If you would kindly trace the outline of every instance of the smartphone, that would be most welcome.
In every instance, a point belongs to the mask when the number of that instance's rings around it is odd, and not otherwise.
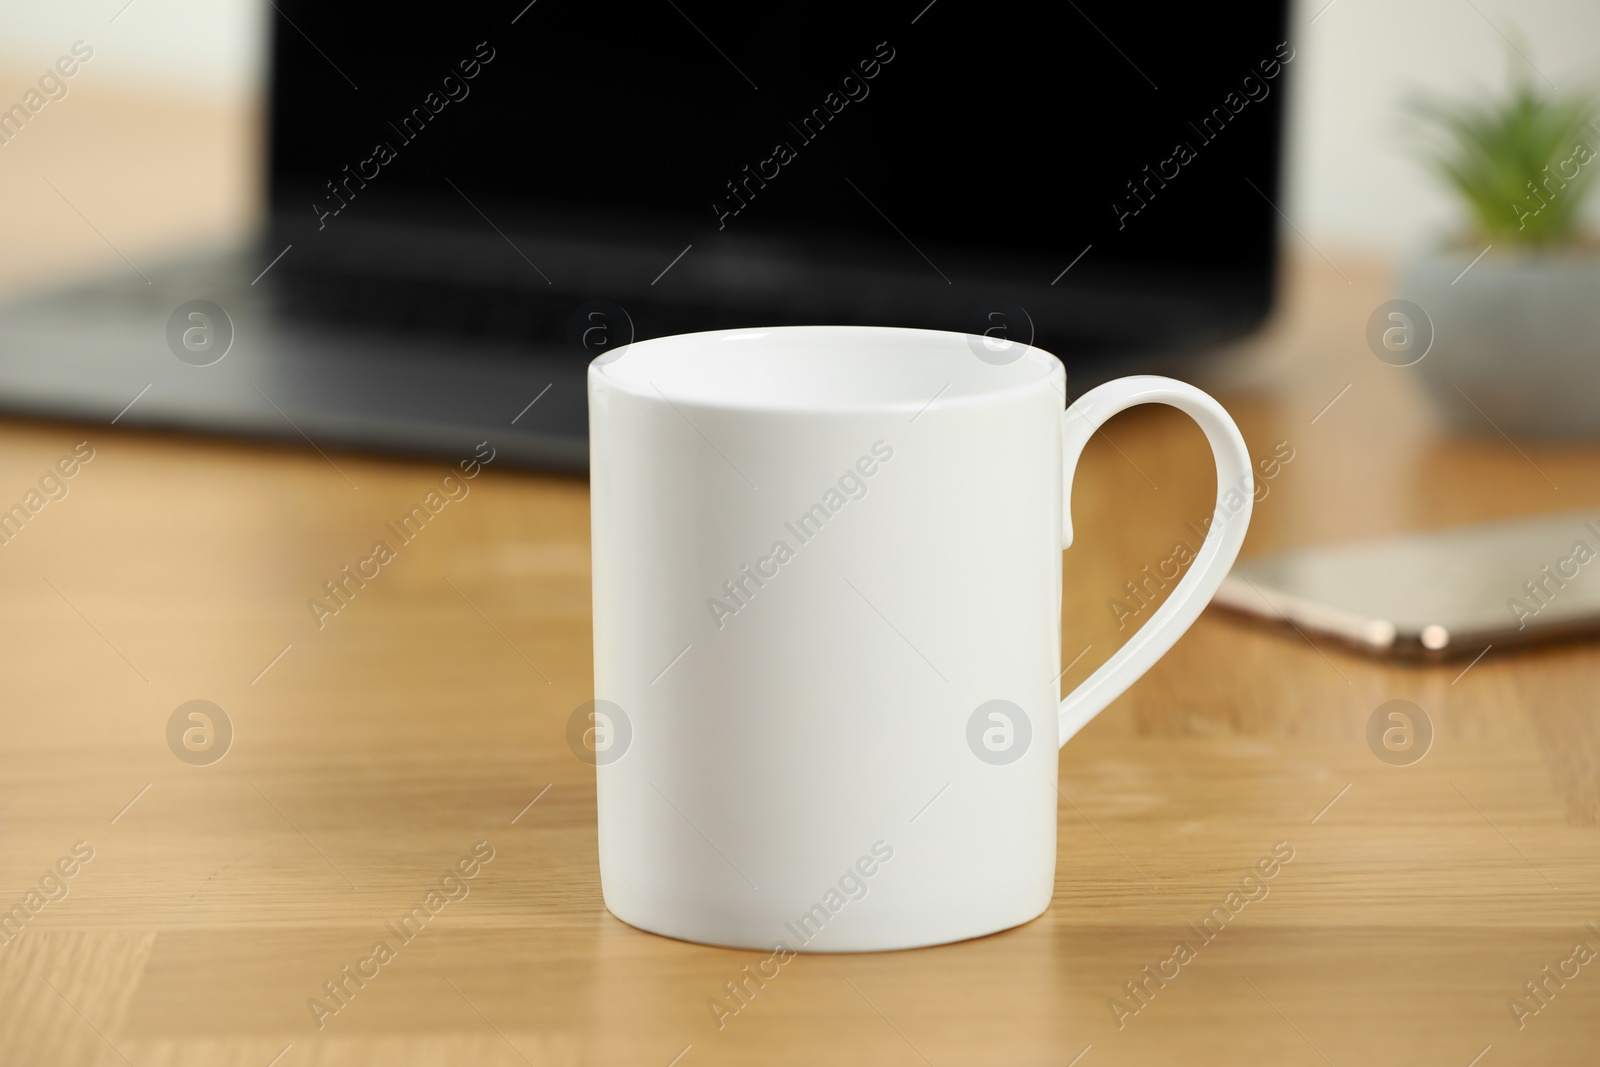
[[[1424,532],[1362,542],[1287,551],[1237,564],[1213,599],[1219,605],[1283,625],[1327,635],[1376,654],[1431,658],[1478,655],[1490,645],[1503,646],[1600,630],[1600,512],[1558,514]]]

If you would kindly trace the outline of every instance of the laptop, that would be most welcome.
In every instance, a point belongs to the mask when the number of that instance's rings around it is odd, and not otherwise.
[[[255,239],[140,272],[128,270],[0,307],[0,409],[32,416],[282,439],[306,445],[458,459],[489,439],[500,461],[578,473],[587,462],[586,364],[630,340],[700,330],[797,324],[879,324],[965,331],[1038,344],[1064,358],[1073,394],[1112,375],[1151,368],[1181,375],[1266,317],[1273,295],[1282,104],[1295,64],[1282,1],[1171,8],[1152,20],[1130,6],[922,0],[867,9],[848,3],[755,7],[702,0],[665,0],[626,10],[549,0],[470,5],[391,3],[382,10],[275,0],[271,12],[267,215]]]

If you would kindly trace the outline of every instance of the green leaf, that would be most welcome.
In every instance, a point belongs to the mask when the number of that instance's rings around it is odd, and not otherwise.
[[[1594,92],[1586,91],[1563,95],[1539,89],[1520,53],[1512,59],[1512,85],[1502,97],[1471,101],[1416,94],[1404,103],[1410,145],[1420,162],[1456,194],[1466,208],[1478,237],[1491,242],[1543,247],[1575,241],[1580,235],[1581,207],[1595,187],[1600,165],[1600,112]]]

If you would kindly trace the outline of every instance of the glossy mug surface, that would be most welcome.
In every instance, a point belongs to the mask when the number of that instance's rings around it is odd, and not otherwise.
[[[898,949],[966,939],[1026,923],[1049,906],[1056,869],[1057,748],[1155,662],[1199,614],[1232,563],[1248,525],[1252,490],[1250,457],[1230,416],[1205,393],[1170,379],[1134,376],[1097,387],[1066,408],[1063,364],[1040,349],[953,333],[891,328],[793,327],[674,336],[637,343],[597,360],[590,369],[595,704],[574,716],[597,772],[600,871],[606,907],[630,925],[676,938],[741,948],[831,952]],[[1150,621],[1063,702],[1059,701],[1062,550],[1069,546],[1072,469],[1089,437],[1113,413],[1149,401],[1177,406],[1202,425],[1218,462],[1218,507],[1193,566]]]

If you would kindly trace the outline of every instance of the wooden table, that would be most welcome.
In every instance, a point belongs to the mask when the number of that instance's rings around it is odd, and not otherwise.
[[[0,422],[0,506],[9,506],[81,440],[95,455],[0,553],[4,701],[0,705],[0,909],[23,906],[22,933],[0,947],[0,1060],[7,1064],[241,1065],[484,1064],[1082,1064],[1571,1064],[1594,1055],[1600,1032],[1600,961],[1583,967],[1519,1028],[1507,1004],[1581,940],[1600,951],[1600,646],[1575,643],[1421,668],[1370,660],[1215,612],[1062,752],[1057,889],[1050,912],[1021,929],[958,945],[883,955],[798,957],[720,1028],[708,1003],[759,954],[696,947],[632,930],[603,910],[596,863],[593,773],[564,743],[568,713],[592,696],[587,486],[493,465],[320,630],[305,603],[438,481],[444,466],[90,426]],[[1408,372],[1379,364],[1361,342],[1366,316],[1387,295],[1381,270],[1297,259],[1278,320],[1214,379],[1257,456],[1293,449],[1257,510],[1246,552],[1600,503],[1600,447],[1441,437]],[[1172,412],[1146,409],[1120,417],[1090,446],[1076,488],[1077,543],[1065,560],[1064,687],[1079,683],[1123,638],[1105,601],[1210,510],[1211,478],[1199,431]],[[1417,702],[1437,731],[1432,752],[1411,767],[1380,763],[1363,739],[1372,710],[1395,697]],[[183,702],[214,701],[235,731],[226,759],[192,766],[168,748],[168,722]],[[493,860],[409,943],[388,931],[481,841]],[[1294,857],[1209,944],[1190,932],[1278,842]],[[382,939],[395,955],[320,1022],[307,1004]],[[1195,954],[1141,1006],[1124,988],[1170,958],[1179,939]]]

